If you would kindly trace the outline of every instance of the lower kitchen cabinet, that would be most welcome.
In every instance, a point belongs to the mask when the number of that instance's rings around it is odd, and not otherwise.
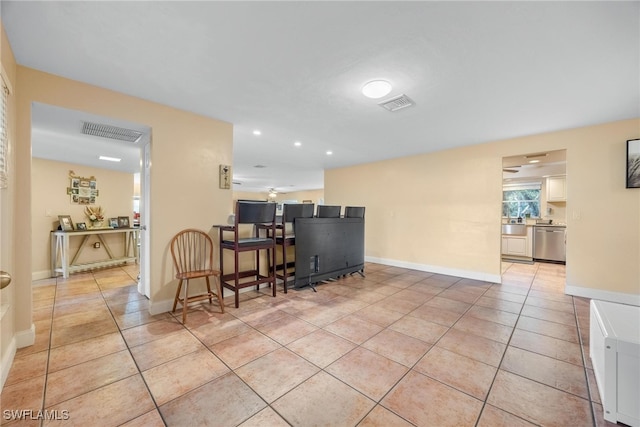
[[[528,240],[526,236],[502,236],[502,252],[504,255],[508,255],[527,256],[527,240]]]
[[[527,235],[502,235],[502,255],[506,255],[531,258],[533,255],[533,227],[527,226]]]

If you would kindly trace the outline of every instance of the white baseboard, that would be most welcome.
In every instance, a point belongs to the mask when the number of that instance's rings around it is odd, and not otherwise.
[[[34,281],[51,278],[52,277],[51,272],[50,270],[43,270],[45,271],[32,272],[32,281]]]
[[[0,391],[2,390],[12,365],[17,349],[33,345],[35,341],[35,325],[32,323],[29,330],[17,332],[12,338],[9,344],[9,346],[2,358],[1,365]]]
[[[157,301],[149,300],[149,313],[152,315],[163,314],[161,313],[169,312],[172,310],[174,299],[166,300]]]
[[[599,289],[589,288],[569,285],[565,285],[565,293],[570,295],[599,300],[631,305],[640,306],[640,294],[634,294],[615,292]]]
[[[9,343],[9,347],[6,351],[2,358],[1,364],[0,392],[2,390],[7,378],[15,356],[17,350],[15,337],[13,337]]]
[[[488,273],[457,269],[439,266],[427,265],[395,260],[372,257],[365,257],[365,261],[369,262],[398,267],[439,274],[448,275],[500,284],[501,282],[501,275],[488,274]]]
[[[30,328],[28,330],[20,331],[15,334],[16,346],[17,348],[21,348],[33,345],[35,342],[35,324],[32,323]]]
[[[173,298],[169,300],[154,301],[150,300],[149,308],[149,312],[151,315],[155,315],[171,311],[173,307]],[[228,297],[234,297],[234,292],[228,289],[224,288],[222,290],[223,294],[223,298]],[[239,293],[250,292],[256,289],[252,286],[250,287],[240,289]]]

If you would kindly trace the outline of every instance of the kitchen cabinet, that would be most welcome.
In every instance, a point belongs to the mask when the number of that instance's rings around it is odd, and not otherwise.
[[[502,254],[507,255],[526,256],[527,250],[527,240],[526,236],[502,236]]]
[[[527,226],[526,234],[522,235],[502,235],[502,255],[532,258],[533,254],[533,232],[532,234],[533,227]]]
[[[547,178],[546,184],[547,192],[547,202],[566,202],[566,176],[552,176]]]

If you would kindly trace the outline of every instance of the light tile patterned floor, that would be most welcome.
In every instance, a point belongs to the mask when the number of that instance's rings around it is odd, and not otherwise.
[[[137,266],[127,266],[34,283],[34,316],[36,344],[18,351],[1,396],[2,425],[155,426],[449,426],[605,425],[588,353],[589,300],[563,295],[565,266],[550,264],[505,264],[502,285],[367,263],[365,279],[356,275],[318,285],[316,294],[307,288],[271,297],[267,291],[243,293],[239,310],[227,297],[225,315],[207,302],[191,306],[186,327],[179,322],[181,313],[149,316],[147,300],[136,292]],[[31,410],[67,420],[8,420],[11,411]]]

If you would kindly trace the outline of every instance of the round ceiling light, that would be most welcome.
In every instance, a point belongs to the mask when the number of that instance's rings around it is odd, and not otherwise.
[[[377,99],[385,96],[391,92],[392,88],[391,84],[384,80],[374,80],[365,84],[362,89],[362,93],[368,98]]]

